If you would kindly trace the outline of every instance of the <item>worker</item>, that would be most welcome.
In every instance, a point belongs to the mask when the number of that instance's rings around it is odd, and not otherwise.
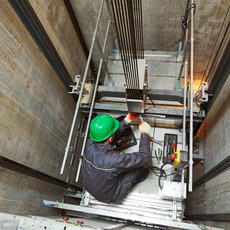
[[[151,128],[147,122],[140,123],[139,128],[141,135],[139,147],[139,152],[129,153],[123,153],[114,149],[113,140],[119,137],[126,128],[130,127],[129,124],[137,118],[139,114],[133,113],[129,113],[119,124],[119,121],[106,114],[98,115],[91,121],[90,128],[90,137],[87,142],[85,154],[83,160],[83,185],[88,192],[97,200],[103,202],[108,203],[120,201],[128,192],[132,186],[146,179],[149,173],[148,166],[150,162],[150,153],[149,136],[148,134]]]

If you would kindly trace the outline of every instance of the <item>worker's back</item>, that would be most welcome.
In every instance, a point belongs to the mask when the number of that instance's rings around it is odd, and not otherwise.
[[[120,197],[122,191],[119,181],[121,177],[117,174],[116,170],[116,163],[119,156],[117,156],[118,152],[114,151],[112,145],[104,145],[100,143],[96,143],[89,139],[87,143],[87,147],[83,161],[83,184],[86,189],[90,194],[94,196],[94,198],[100,201],[108,203],[112,202],[118,198],[116,197]]]
[[[120,154],[120,152],[115,150],[112,145],[104,145],[100,143],[96,143],[89,139],[87,143],[87,147],[83,161],[83,184],[86,190],[98,200],[103,202],[108,203],[115,201],[119,201],[138,180],[140,177],[144,176],[144,180],[147,175],[143,175],[144,171],[144,166],[148,165],[150,160],[149,136],[146,134],[141,134],[141,138],[139,148],[139,152],[130,153],[124,154]]]

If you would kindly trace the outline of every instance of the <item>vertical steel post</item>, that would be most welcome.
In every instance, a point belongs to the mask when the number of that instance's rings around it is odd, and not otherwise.
[[[183,111],[183,126],[182,139],[183,137],[182,142],[182,150],[185,150],[186,142],[186,116],[187,108],[186,104],[187,98],[187,85],[188,69],[188,58],[186,55],[185,60],[184,77],[184,90]],[[188,43],[187,39],[188,41],[188,28],[186,31],[185,44],[186,42],[187,41]]]
[[[189,192],[192,192],[193,176],[193,70],[194,46],[194,7],[192,7],[191,10],[191,43],[190,65],[190,132],[189,137],[190,141],[189,146],[189,153],[190,151],[189,158]],[[194,0],[192,0],[190,4],[194,5]]]
[[[181,180],[181,196],[183,199],[184,195],[184,178],[185,174],[185,170],[183,167],[182,171]]]
[[[78,113],[80,105],[85,83],[87,78],[88,71],[91,59],[94,46],[99,23],[101,16],[104,3],[104,0],[101,0],[101,3],[97,20],[96,25],[94,32],[93,39],[92,37],[92,42],[88,58],[84,74],[82,82],[82,84],[78,99],[72,123],[69,136],[68,138],[67,145],[65,149],[65,152],[61,168],[60,173],[61,174],[63,174],[67,158],[71,142],[74,129]]]
[[[185,150],[186,144],[186,120],[187,108],[186,104],[187,94],[187,84],[188,68],[188,61],[186,57],[185,64],[185,69],[184,84],[184,101],[183,116],[183,128],[182,139],[183,137],[182,144],[182,149]]]
[[[78,182],[79,179],[82,162],[82,158],[84,154],[86,144],[88,135],[89,128],[93,111],[96,95],[99,81],[102,67],[103,61],[103,56],[105,51],[107,39],[108,37],[109,28],[111,23],[111,20],[108,21],[108,23],[105,38],[102,50],[102,55],[100,61],[98,72],[94,89],[94,91],[91,104],[89,115],[87,123],[87,125],[84,138],[83,143],[81,154],[81,156],[79,162],[78,168],[75,181]]]
[[[187,107],[186,103],[187,99],[187,87],[188,69],[188,56],[186,56],[185,59],[185,63],[184,72],[185,70],[184,79],[184,99],[183,104],[184,102],[183,113],[183,125],[182,142],[182,150],[185,150],[186,144],[186,119]],[[181,184],[181,192],[183,198],[184,192],[184,184],[185,170],[184,167],[182,171]],[[188,45],[188,28],[186,31],[185,43],[187,42]]]

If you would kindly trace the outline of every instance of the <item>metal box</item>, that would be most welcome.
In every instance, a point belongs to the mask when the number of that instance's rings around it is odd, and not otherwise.
[[[180,182],[178,182],[164,181],[163,186],[162,193],[162,197],[163,199],[176,200],[181,200],[186,198],[186,183],[183,183],[183,187],[184,186],[182,189],[182,183]]]

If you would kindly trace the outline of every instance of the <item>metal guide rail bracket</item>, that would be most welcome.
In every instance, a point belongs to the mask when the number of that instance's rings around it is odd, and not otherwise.
[[[80,80],[80,75],[76,75],[75,78],[74,82],[75,84],[74,85],[70,85],[71,89],[72,88],[70,92],[68,93],[71,94],[79,94],[79,90]]]

